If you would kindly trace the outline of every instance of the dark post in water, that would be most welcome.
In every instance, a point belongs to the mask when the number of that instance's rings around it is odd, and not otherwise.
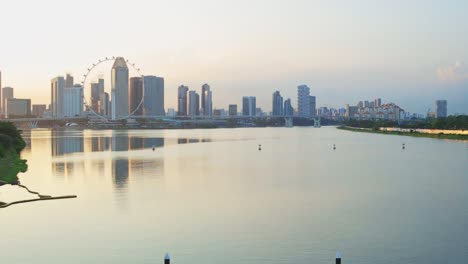
[[[340,252],[337,252],[336,255],[336,262],[334,263],[338,264],[341,264],[341,256]]]
[[[169,253],[166,253],[164,260],[164,264],[170,264],[170,257]]]

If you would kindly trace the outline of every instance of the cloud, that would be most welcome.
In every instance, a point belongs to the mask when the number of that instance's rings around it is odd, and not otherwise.
[[[456,62],[452,65],[451,65],[444,67],[439,67],[437,70],[437,76],[439,80],[446,82],[459,82],[463,81],[468,80],[468,66],[465,64],[461,62]]]

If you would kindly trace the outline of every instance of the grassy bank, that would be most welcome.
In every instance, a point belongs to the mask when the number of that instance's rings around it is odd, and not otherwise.
[[[384,131],[367,128],[358,128],[346,126],[341,126],[336,128],[355,132],[374,133],[378,134],[395,135],[403,136],[420,137],[430,138],[443,139],[460,140],[464,140],[468,141],[468,135],[446,134],[441,133],[439,134],[433,134],[416,132],[412,132],[390,131]]]

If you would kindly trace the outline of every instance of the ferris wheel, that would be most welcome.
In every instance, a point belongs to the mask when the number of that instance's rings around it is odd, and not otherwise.
[[[88,79],[96,68],[101,65],[111,61],[115,61],[117,57],[113,56],[114,57],[107,57],[100,59],[96,62],[92,64],[89,68],[87,68],[86,72],[83,76],[83,79],[81,83],[83,90],[87,89],[86,87]],[[86,109],[94,115],[108,121],[109,117],[101,114],[101,113],[96,112],[90,104],[88,104],[88,100],[83,92],[83,104]],[[119,119],[126,119],[131,117],[142,107],[144,99],[144,81],[142,82],[142,96],[140,101],[134,109],[130,109],[128,115],[123,117],[119,117]],[[143,80],[144,76],[140,71],[140,68],[135,65],[135,63],[130,62],[127,58],[125,60],[127,67],[131,67],[134,71],[136,75],[135,77],[139,77]]]

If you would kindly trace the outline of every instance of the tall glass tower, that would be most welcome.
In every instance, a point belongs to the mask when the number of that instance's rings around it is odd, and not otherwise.
[[[112,119],[114,120],[123,118],[129,115],[129,71],[126,63],[124,57],[117,57],[112,68],[111,77],[111,99],[112,103],[111,107]]]

